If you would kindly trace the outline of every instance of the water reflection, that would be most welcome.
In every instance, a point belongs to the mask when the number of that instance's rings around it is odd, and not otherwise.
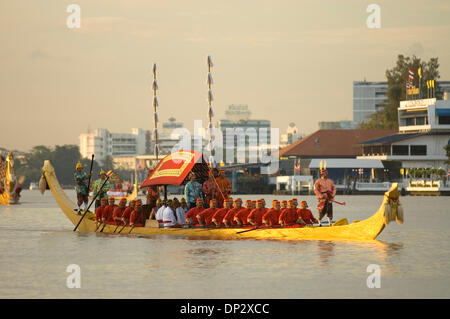
[[[335,243],[331,241],[327,241],[319,240],[318,242],[317,240],[317,245],[320,263],[326,267],[329,262],[330,258],[334,256]]]

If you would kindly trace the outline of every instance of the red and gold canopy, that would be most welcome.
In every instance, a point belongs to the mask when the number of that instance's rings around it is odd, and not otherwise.
[[[202,182],[208,177],[208,164],[202,154],[198,152],[190,150],[181,150],[165,156],[142,184],[141,187],[145,187],[155,185],[173,185],[178,186],[182,185],[191,171],[195,172],[197,177],[197,181]]]

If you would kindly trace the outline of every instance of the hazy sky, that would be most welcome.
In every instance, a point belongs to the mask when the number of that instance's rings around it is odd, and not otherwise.
[[[393,66],[399,53],[417,55],[424,59],[437,56],[440,61],[441,80],[450,80],[450,0],[415,1],[307,0],[72,0],[3,0],[0,4],[0,66],[0,105],[1,109],[0,146],[26,151],[36,145],[79,144],[78,136],[89,128],[107,128],[113,132],[129,132],[132,127],[153,129],[151,99],[151,70],[153,62],[158,63],[158,81],[159,117],[162,122],[173,116],[191,130],[195,119],[207,120],[206,56],[211,54],[215,65],[212,71],[214,80],[213,84],[215,120],[223,118],[228,104],[248,104],[254,119],[269,119],[282,133],[292,120],[304,134],[317,130],[319,121],[352,120],[352,80],[385,81],[385,70]],[[66,7],[73,2],[81,6],[81,29],[68,29]],[[381,6],[381,29],[369,29],[366,24],[368,5],[373,3]]]

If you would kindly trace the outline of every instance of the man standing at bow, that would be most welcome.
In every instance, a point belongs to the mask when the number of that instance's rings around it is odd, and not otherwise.
[[[95,207],[96,209],[99,205],[100,207],[100,202],[102,198],[108,199],[108,197],[107,193],[110,187],[110,183],[107,180],[105,184],[106,174],[106,172],[102,169],[101,169],[99,174],[100,178],[95,181],[93,187],[93,197],[97,197],[95,203]],[[104,185],[102,184],[105,183]]]
[[[75,209],[80,216],[81,212],[81,204],[84,203],[85,211],[88,209],[88,203],[89,199],[88,197],[89,193],[88,186],[89,181],[89,177],[86,173],[82,171],[83,165],[79,162],[78,162],[75,169],[74,176],[75,181],[76,185],[77,201],[78,209]]]
[[[336,194],[336,188],[333,181],[328,178],[328,173],[326,169],[320,169],[321,178],[317,180],[314,184],[314,192],[318,199],[318,205],[319,215],[318,222],[321,227],[321,220],[326,214],[330,227],[331,225],[331,221],[333,217],[333,211],[332,202]]]

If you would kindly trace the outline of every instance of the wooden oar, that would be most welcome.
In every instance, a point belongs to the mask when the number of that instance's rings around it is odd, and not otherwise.
[[[135,223],[131,228],[128,234],[130,234],[133,229],[134,229],[135,225]]]
[[[126,223],[124,223],[124,225],[120,230],[118,233],[119,235],[122,231],[126,226]]]
[[[97,198],[98,194],[97,194],[88,206],[84,213],[77,224],[73,231],[76,231],[82,220],[83,220],[92,204],[95,200]],[[91,178],[92,168],[94,158],[94,154],[92,154],[91,165],[90,170],[90,174],[88,184],[88,194],[89,192],[90,182]],[[106,180],[108,180],[109,176],[108,177]],[[102,186],[103,187],[104,183]],[[105,182],[106,184],[106,181]]]
[[[114,234],[120,225],[122,223],[120,222],[124,222],[122,221],[120,221],[117,226],[113,232]]]

